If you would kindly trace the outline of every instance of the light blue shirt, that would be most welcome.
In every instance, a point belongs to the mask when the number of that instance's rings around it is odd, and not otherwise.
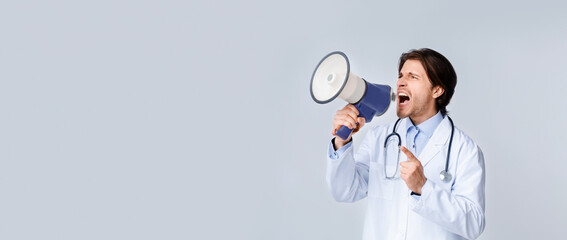
[[[406,136],[407,148],[417,157],[422,152],[428,141],[431,137],[436,129],[442,121],[443,117],[439,111],[437,114],[422,123],[417,126],[414,125],[411,119],[407,125],[407,132]]]
[[[346,144],[342,147],[335,151],[333,151],[334,147],[333,142],[333,140],[331,140],[330,145],[328,149],[329,149],[329,153],[328,153],[330,158],[333,159],[339,159],[339,158],[352,144],[352,140],[348,143]]]
[[[414,125],[412,121],[409,121],[410,124],[407,124],[407,132],[406,136],[407,144],[407,148],[417,157],[422,151],[438,126],[442,122],[443,118],[442,114],[438,111],[437,114],[422,123],[417,126]],[[351,141],[339,149],[333,152],[334,146],[331,140],[328,154],[331,159],[339,159],[342,154],[349,148],[352,146],[352,141]]]

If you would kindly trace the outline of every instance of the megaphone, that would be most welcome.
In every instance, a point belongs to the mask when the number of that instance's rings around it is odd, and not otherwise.
[[[354,74],[350,70],[350,63],[347,57],[343,52],[337,51],[327,54],[319,63],[312,74],[310,89],[311,95],[314,101],[320,104],[325,104],[333,100],[338,97],[355,106],[359,112],[359,117],[364,117],[366,122],[370,122],[374,116],[379,116],[386,112],[391,102],[395,100],[395,94],[392,93],[390,86],[370,83]],[[335,134],[345,141],[353,130],[343,125],[339,129]]]

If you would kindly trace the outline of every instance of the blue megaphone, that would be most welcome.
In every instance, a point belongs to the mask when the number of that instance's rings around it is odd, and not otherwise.
[[[310,90],[313,100],[321,105],[330,102],[338,97],[355,106],[359,112],[359,117],[364,117],[366,122],[370,122],[374,116],[379,116],[386,112],[391,102],[395,100],[395,94],[392,93],[390,86],[370,83],[354,74],[350,70],[350,64],[346,55],[343,52],[337,51],[329,54],[322,59],[314,70],[311,80]],[[353,130],[343,125],[337,130],[336,135],[345,140],[346,140]]]

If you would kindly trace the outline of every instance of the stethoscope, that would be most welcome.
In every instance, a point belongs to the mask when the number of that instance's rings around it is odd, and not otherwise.
[[[395,123],[392,133],[387,136],[384,143],[385,156],[384,163],[384,172],[387,179],[395,179],[395,176],[398,170],[399,164],[399,159],[401,143],[401,139],[400,135],[396,132],[397,126],[401,119],[398,119]],[[397,138],[398,142],[397,161],[396,166],[396,170],[392,176],[388,176],[386,169],[386,165],[388,150],[387,146],[391,139],[389,138]],[[452,177],[451,173],[448,172],[449,162],[450,153],[453,139],[454,131],[454,125],[452,120],[448,115],[447,117],[450,122],[452,127],[451,132],[448,151],[446,160],[445,169],[440,172],[440,179],[445,182],[451,181]]]

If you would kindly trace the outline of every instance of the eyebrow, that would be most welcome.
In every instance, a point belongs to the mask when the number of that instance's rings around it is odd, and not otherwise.
[[[412,72],[408,72],[408,75],[414,75],[412,76],[422,77],[420,75]],[[401,72],[400,71],[399,76],[403,76],[403,73]]]

